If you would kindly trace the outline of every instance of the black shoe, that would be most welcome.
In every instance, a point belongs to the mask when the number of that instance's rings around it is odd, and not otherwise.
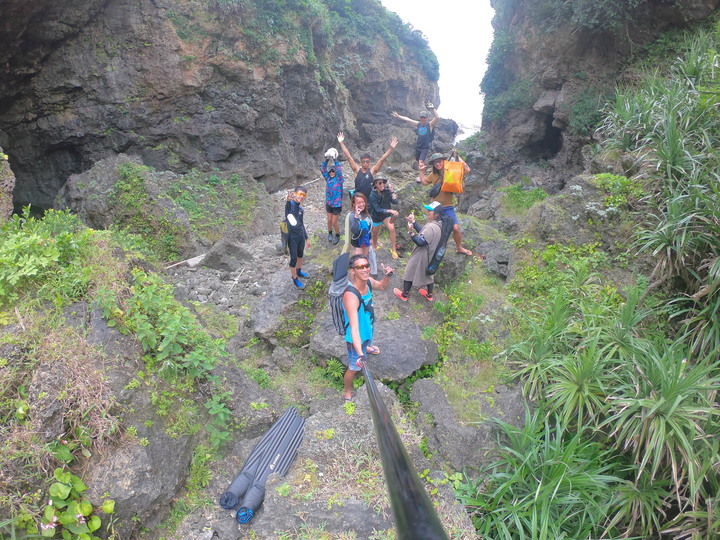
[[[310,275],[304,272],[299,268],[295,270],[297,271],[296,272],[297,276],[304,278],[308,278],[309,276]]]

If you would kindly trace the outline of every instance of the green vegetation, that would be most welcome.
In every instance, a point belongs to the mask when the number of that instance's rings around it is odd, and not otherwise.
[[[601,108],[607,100],[603,92],[594,87],[586,87],[573,97],[572,103],[570,108],[568,130],[574,134],[589,137],[594,131],[596,127],[602,118]]]
[[[151,210],[151,202],[146,187],[146,179],[151,170],[147,167],[130,163],[121,163],[117,169],[119,179],[115,186],[110,202],[118,213],[117,225],[131,233],[140,235],[149,244],[150,250],[163,260],[172,260],[177,258],[180,250],[182,229],[180,225],[174,217],[167,212],[159,215]]]
[[[493,121],[501,118],[512,109],[525,107],[531,105],[536,101],[537,97],[532,81],[528,79],[517,81],[511,81],[504,85],[494,94],[486,93],[485,102],[483,112],[483,117],[489,121]],[[485,79],[483,79],[483,84],[485,83]]]
[[[17,321],[17,331],[5,334],[0,343],[14,354],[8,358],[0,357],[3,376],[0,385],[0,476],[6,479],[0,487],[0,505],[11,514],[14,528],[50,536],[62,528],[64,538],[89,538],[106,518],[83,499],[84,485],[77,475],[84,461],[108,444],[125,434],[142,446],[153,445],[152,439],[138,436],[138,427],[122,425],[118,415],[121,409],[107,386],[107,378],[96,366],[103,354],[84,339],[78,331],[67,326],[66,317],[74,317],[75,302],[98,305],[109,325],[124,334],[132,334],[144,350],[144,368],[125,386],[130,391],[147,391],[158,418],[146,418],[144,426],[151,426],[160,418],[167,433],[174,437],[196,434],[203,427],[198,421],[203,404],[196,401],[198,382],[213,389],[203,407],[210,421],[206,424],[208,447],[215,449],[227,439],[234,425],[226,403],[229,395],[209,373],[213,366],[225,356],[224,340],[211,337],[198,323],[189,310],[174,299],[172,289],[153,271],[143,254],[152,250],[141,238],[124,231],[93,231],[81,225],[76,217],[64,212],[47,211],[43,220],[32,217],[28,208],[0,228],[0,251],[3,261],[0,272],[0,311],[1,324]],[[62,434],[48,443],[43,441],[32,420],[44,401],[56,403],[62,416]],[[141,171],[129,167],[115,197],[122,199],[141,184]],[[39,396],[30,396],[29,387],[39,377],[48,380]],[[124,250],[126,257],[117,257],[116,252]],[[129,260],[146,268],[131,267]]]
[[[534,204],[543,200],[547,197],[547,193],[541,188],[529,188],[530,178],[524,176],[521,181],[506,187],[499,188],[498,191],[506,193],[503,202],[504,206],[512,212],[524,212],[534,205]]]
[[[280,37],[285,40],[290,36],[297,36],[297,42],[287,49],[290,56],[302,50],[311,64],[325,65],[331,60],[325,56],[332,46],[341,39],[360,41],[373,47],[375,42],[382,40],[396,58],[401,58],[405,50],[413,55],[428,78],[436,82],[439,77],[439,64],[424,35],[373,0],[253,0],[206,0],[209,7],[225,16],[230,13],[238,14],[243,22],[241,30],[248,49],[257,57],[252,60],[265,64],[272,64],[281,61],[275,42]],[[188,22],[176,16],[172,20],[181,39],[192,40],[202,35],[200,30],[193,31]]]
[[[98,536],[91,534],[101,528],[102,522],[97,510],[101,510],[105,514],[110,515],[114,513],[114,501],[107,500],[96,510],[88,500],[82,497],[87,488],[80,478],[67,471],[57,468],[54,472],[55,481],[50,487],[48,491],[51,498],[45,508],[41,525],[41,533],[43,537],[53,537],[60,532],[65,540],[99,540]]]
[[[643,187],[637,180],[633,180],[623,176],[606,173],[598,174],[593,177],[595,184],[607,194],[603,200],[603,204],[607,208],[633,209],[639,204],[640,200],[644,198],[647,193]]]
[[[509,286],[518,310],[510,344],[502,354],[535,404],[522,429],[497,421],[502,434],[499,456],[493,462],[455,487],[459,496],[471,510],[478,533],[488,538],[653,538],[665,535],[693,539],[720,537],[720,475],[715,465],[720,459],[717,393],[720,388],[720,253],[718,155],[720,132],[717,121],[720,98],[716,69],[720,44],[720,29],[702,30],[679,45],[680,53],[665,73],[650,72],[633,87],[619,89],[607,108],[598,133],[602,140],[601,154],[623,163],[634,162],[639,177],[604,174],[593,177],[607,208],[638,212],[634,250],[653,257],[656,264],[651,276],[621,287],[601,275],[612,267],[600,244],[572,245],[553,244],[524,252],[523,260]],[[593,29],[598,12],[606,14],[608,26],[615,24],[624,7],[615,2],[596,3],[594,8],[576,1],[564,5]],[[630,9],[643,2],[624,3]]]

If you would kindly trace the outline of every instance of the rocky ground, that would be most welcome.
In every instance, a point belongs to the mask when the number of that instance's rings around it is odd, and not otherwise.
[[[351,410],[344,406],[339,392],[309,386],[307,369],[330,358],[345,359],[343,339],[335,334],[324,304],[332,261],[342,248],[327,242],[324,184],[321,179],[308,183],[308,197],[304,203],[305,221],[313,245],[306,253],[304,268],[311,275],[303,292],[292,285],[286,257],[279,248],[279,234],[257,235],[241,246],[228,242],[218,242],[198,265],[179,264],[167,270],[181,298],[213,306],[241,320],[241,331],[230,342],[230,353],[236,358],[250,359],[277,380],[286,380],[278,391],[261,390],[230,366],[222,375],[235,386],[231,402],[236,414],[247,414],[246,433],[263,433],[289,402],[301,403],[306,421],[304,442],[286,479],[270,477],[265,503],[250,525],[238,525],[232,513],[212,504],[189,512],[172,538],[245,538],[386,538],[393,527],[364,386],[358,390]],[[426,419],[421,432],[400,408],[394,392],[381,391],[418,471],[429,471],[425,481],[430,489],[438,488],[434,497],[442,522],[452,538],[473,538],[475,533],[467,515],[457,502],[442,470],[444,462],[458,470],[468,463],[477,463],[494,438],[490,429],[463,426],[438,384],[429,379],[417,385],[412,398],[418,402],[418,418]],[[372,361],[372,370],[378,380],[403,380],[423,365],[437,362],[437,344],[423,339],[423,328],[439,324],[440,316],[419,295],[406,304],[399,302],[389,290],[375,294],[377,320],[376,341],[383,353]],[[240,469],[255,441],[238,433],[227,456],[215,465],[205,494],[216,501]],[[297,302],[313,297],[313,290],[320,291],[320,308],[311,324],[312,339],[298,348],[283,340],[282,327]],[[416,185],[414,172],[409,167],[387,171],[402,197],[401,215],[412,207],[418,215],[426,188]],[[495,409],[487,414],[504,414],[510,419],[521,415],[522,404],[515,389],[498,388]],[[401,284],[402,268],[411,248],[401,232],[399,238],[401,259],[393,262],[386,248],[378,251],[378,261],[397,268],[393,286]],[[286,191],[271,194],[273,216],[280,223]],[[438,450],[431,464],[419,448],[423,438]],[[464,256],[451,254],[447,266],[455,272],[465,265]],[[261,401],[270,404],[268,411],[248,411],[248,403]],[[290,373],[305,362],[305,375],[293,382]],[[261,343],[249,348],[248,341],[259,338]],[[388,244],[387,232],[381,236],[381,243]]]

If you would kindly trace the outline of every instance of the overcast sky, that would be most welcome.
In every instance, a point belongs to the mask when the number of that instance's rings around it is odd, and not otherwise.
[[[451,118],[461,124],[480,127],[481,119],[482,99],[480,95],[479,85],[485,70],[485,61],[492,38],[491,20],[494,13],[488,0],[381,0],[382,4],[391,11],[397,13],[404,22],[408,22],[425,35],[440,64],[440,78],[439,82],[441,105],[438,110],[442,117]]]

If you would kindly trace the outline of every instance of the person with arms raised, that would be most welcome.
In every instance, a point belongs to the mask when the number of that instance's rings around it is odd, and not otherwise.
[[[360,156],[360,165],[354,160],[345,143],[345,136],[341,131],[337,136],[338,141],[351,169],[356,176],[354,186],[354,192],[359,192],[364,194],[366,198],[369,198],[372,188],[372,183],[374,175],[380,171],[384,162],[396,147],[398,143],[397,137],[392,137],[390,144],[387,150],[375,164],[371,166],[371,158],[369,154],[365,153]]]

